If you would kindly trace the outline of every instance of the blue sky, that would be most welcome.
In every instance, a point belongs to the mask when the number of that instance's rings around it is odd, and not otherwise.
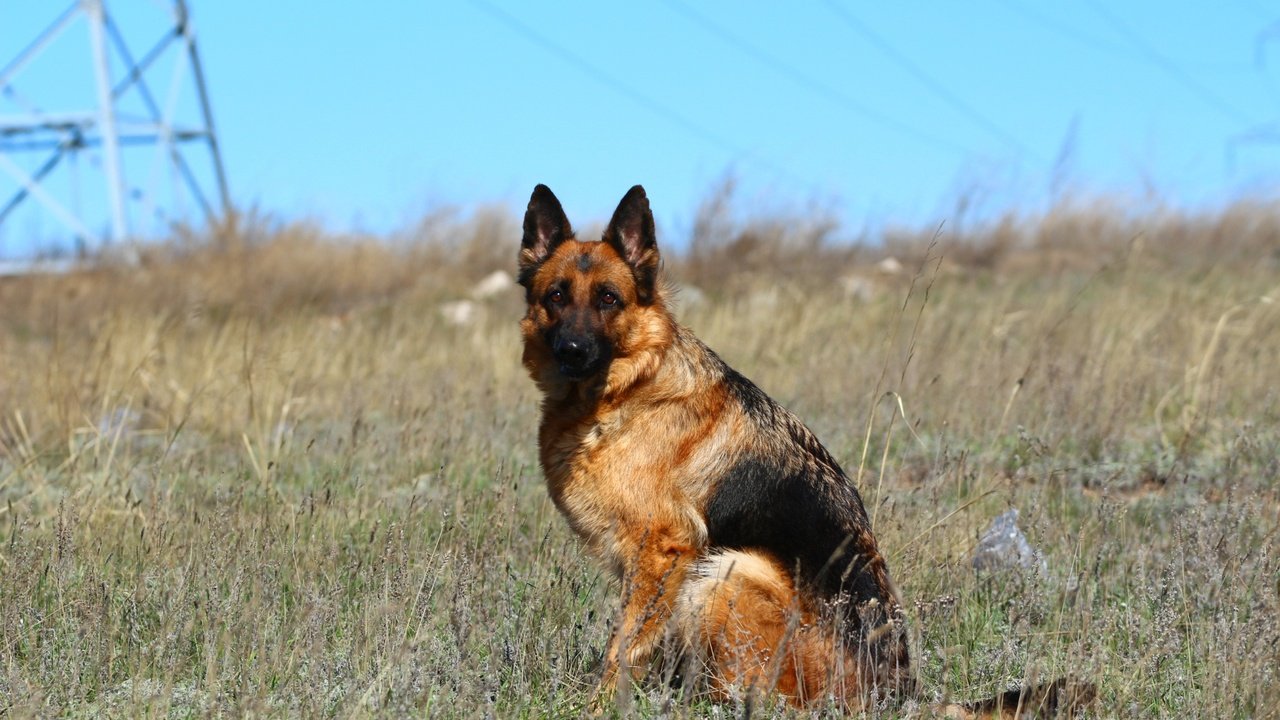
[[[650,3],[469,0],[446,2],[323,3],[189,0],[234,201],[283,219],[311,219],[334,229],[394,233],[434,209],[502,204],[519,210],[538,181],[550,184],[579,226],[606,219],[628,186],[644,183],[669,240],[683,240],[697,205],[727,172],[739,177],[743,212],[830,212],[850,233],[887,224],[927,225],[953,216],[958,196],[974,198],[980,212],[1043,209],[1057,191],[1204,208],[1244,195],[1275,197],[1280,185],[1280,141],[1231,144],[1233,139],[1280,122],[1280,4],[1249,0],[1215,3],[989,0],[962,3],[762,2],[659,0]],[[0,96],[0,119],[34,105],[45,112],[89,106],[93,100],[86,28],[73,26],[14,82],[27,105]],[[6,63],[64,8],[64,2],[0,0],[0,63]],[[0,257],[58,244],[62,227],[31,205],[0,226]],[[156,0],[106,1],[136,56],[164,31],[166,3]],[[81,164],[79,201],[94,228],[105,228],[100,160],[91,154]],[[133,150],[124,160],[131,183],[141,186],[160,175],[152,156]],[[128,206],[132,228],[149,232],[148,208],[136,197]],[[165,90],[172,74],[160,62],[153,86]],[[50,192],[69,192],[69,180],[51,176]],[[179,109],[195,118],[189,83]],[[1,203],[16,187],[0,176]],[[41,158],[9,153],[29,169]],[[207,172],[193,148],[197,174]]]

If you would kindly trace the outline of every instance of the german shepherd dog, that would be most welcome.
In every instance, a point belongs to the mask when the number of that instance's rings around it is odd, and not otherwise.
[[[536,186],[526,211],[518,266],[529,309],[521,323],[524,365],[543,395],[539,442],[540,459],[551,498],[574,530],[622,583],[622,607],[604,656],[597,702],[610,703],[620,676],[643,672],[659,647],[675,651],[688,667],[704,671],[715,696],[749,698],[772,690],[797,705],[832,701],[853,712],[887,696],[911,696],[915,685],[900,600],[855,485],[808,428],[679,324],[667,308],[652,213],[643,187],[636,185],[624,196],[600,241],[577,241],[559,201],[545,185]],[[934,709],[959,717],[1066,708],[1070,685],[1061,681],[976,703]]]

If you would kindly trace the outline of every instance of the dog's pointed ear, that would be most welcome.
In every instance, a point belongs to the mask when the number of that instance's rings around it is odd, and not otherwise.
[[[613,247],[631,268],[635,276],[641,302],[646,303],[651,300],[655,291],[660,258],[656,242],[655,223],[644,188],[639,184],[629,190],[618,206],[603,236],[603,240]]]
[[[519,282],[526,286],[539,265],[549,257],[556,247],[565,240],[573,237],[573,231],[558,199],[546,185],[540,184],[535,187],[531,196],[523,224],[523,234],[518,266],[519,270]]]

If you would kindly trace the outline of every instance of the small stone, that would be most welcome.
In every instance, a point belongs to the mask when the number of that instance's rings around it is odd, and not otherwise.
[[[980,538],[972,559],[972,566],[979,572],[1017,568],[1028,569],[1038,567],[1043,571],[1047,566],[1042,553],[1032,547],[1023,533],[1017,526],[1019,512],[1016,508],[1012,508],[994,519],[992,523]]]
[[[440,306],[439,310],[445,321],[454,326],[466,326],[472,324],[476,319],[478,312],[478,305],[472,300],[457,300],[444,303]]]
[[[514,278],[508,273],[502,270],[496,270],[480,280],[472,289],[469,295],[476,300],[482,300],[497,296],[512,290],[516,287]]]

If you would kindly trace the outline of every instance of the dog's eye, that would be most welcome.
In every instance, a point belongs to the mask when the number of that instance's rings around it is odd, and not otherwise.
[[[553,290],[547,297],[548,301],[557,305],[564,303],[564,296],[561,290]]]
[[[616,305],[618,301],[617,296],[611,292],[605,292],[601,295],[600,300],[601,304],[607,307],[612,307]]]

